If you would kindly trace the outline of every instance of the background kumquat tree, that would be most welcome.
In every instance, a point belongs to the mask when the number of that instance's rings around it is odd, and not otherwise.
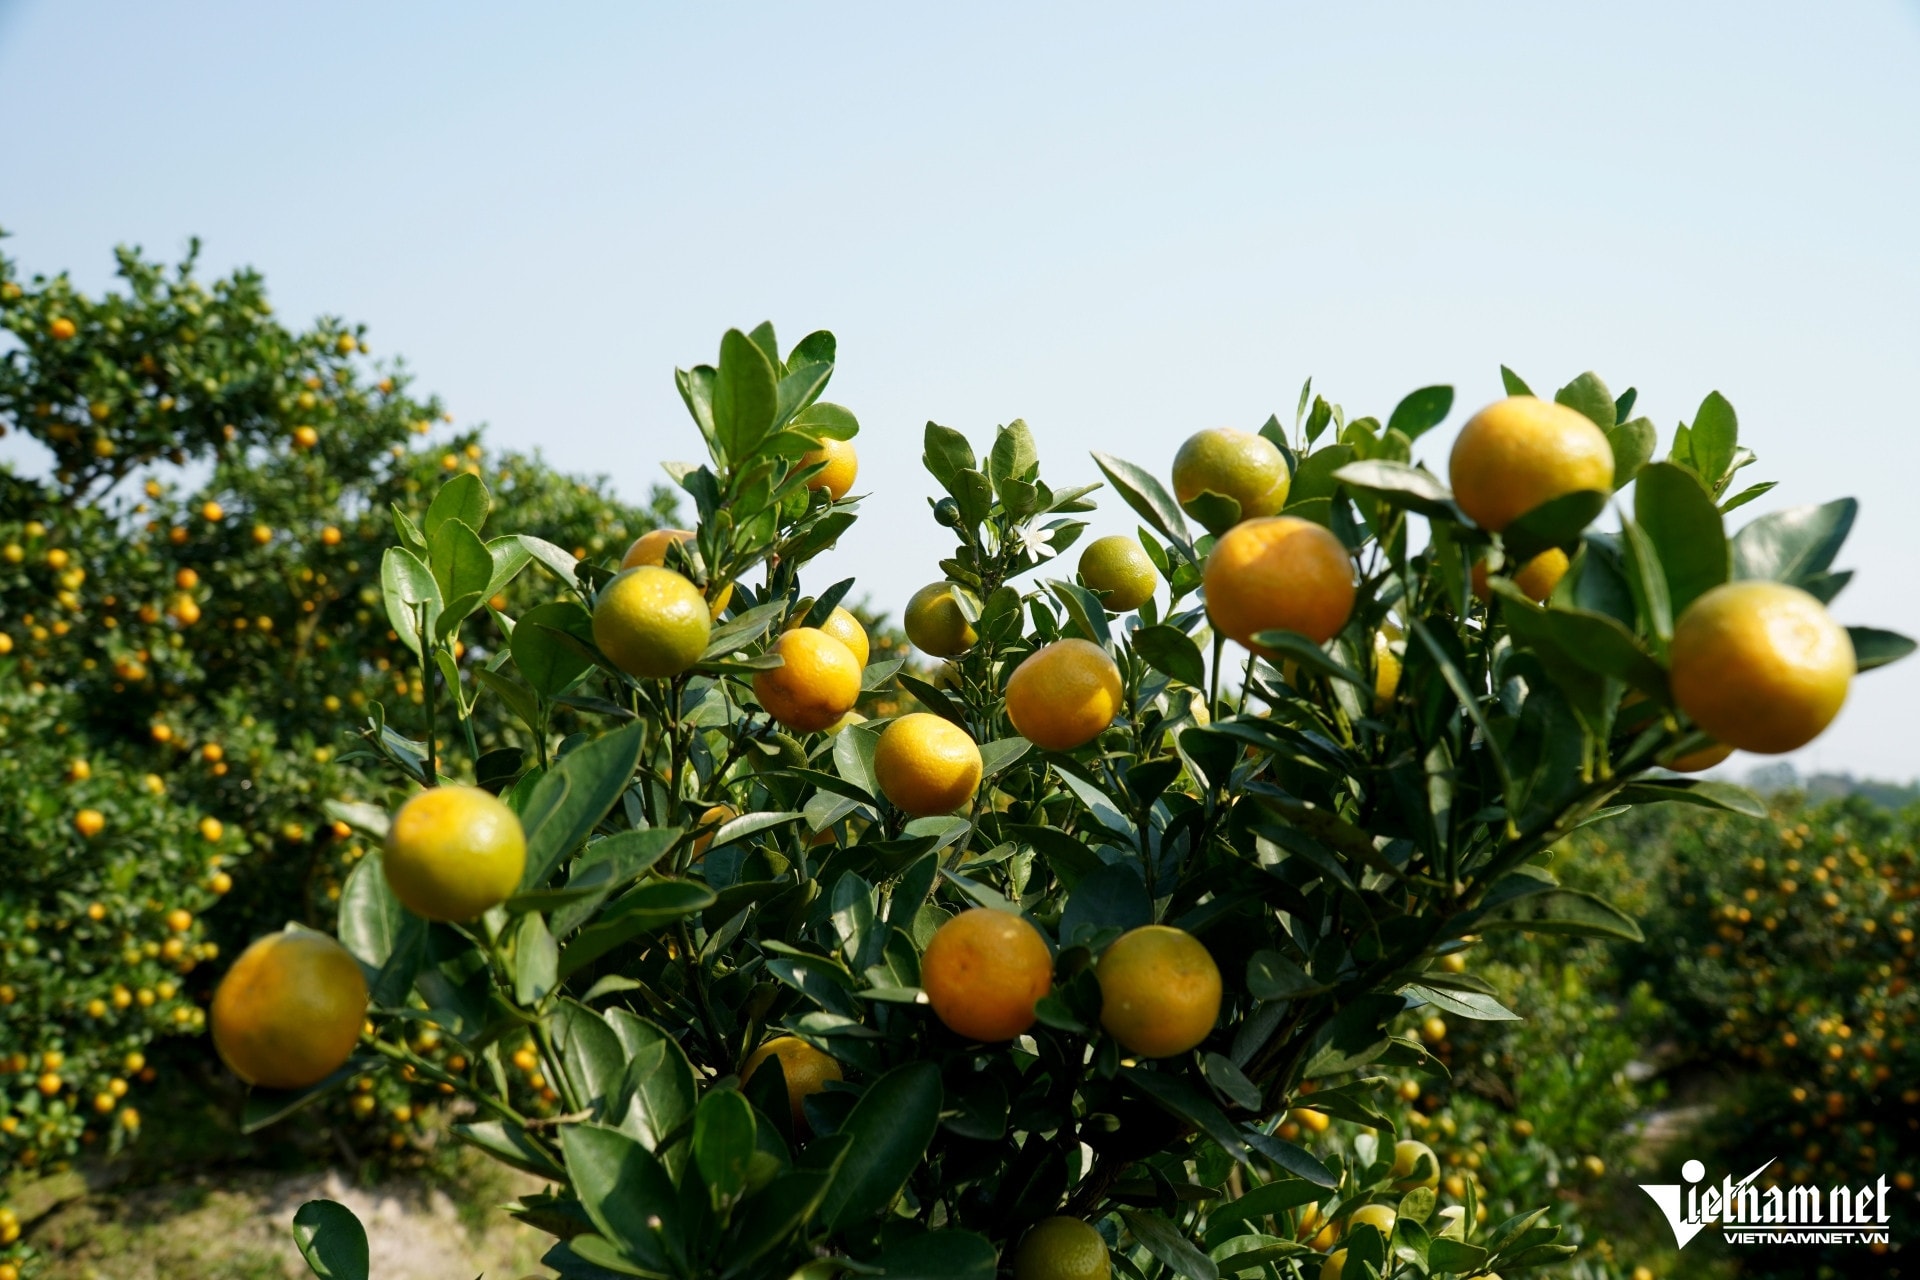
[[[644,511],[616,503],[602,486],[555,475],[536,458],[485,453],[475,433],[450,434],[437,401],[410,396],[404,367],[372,363],[359,332],[331,320],[297,333],[277,321],[253,272],[204,284],[188,259],[169,269],[128,250],[119,253],[120,290],[88,298],[62,277],[24,279],[13,260],[0,256],[0,429],[26,434],[50,451],[52,475],[43,481],[0,473],[0,804],[7,817],[9,872],[0,888],[0,1172],[57,1170],[83,1150],[112,1151],[193,1099],[143,1111],[168,1063],[197,1077],[203,1051],[166,1052],[163,1038],[202,1032],[214,961],[290,920],[326,924],[366,843],[327,811],[330,801],[379,797],[381,783],[344,756],[374,700],[417,732],[425,696],[420,675],[389,630],[378,578],[394,502],[411,503],[450,475],[480,473],[525,516],[524,526],[570,556],[597,554],[672,516],[664,491]],[[356,1146],[409,1146],[423,1091],[395,1078],[332,1113]],[[18,1267],[20,1223],[0,1218],[0,1261]],[[501,721],[490,703],[472,721],[477,740],[494,743]]]

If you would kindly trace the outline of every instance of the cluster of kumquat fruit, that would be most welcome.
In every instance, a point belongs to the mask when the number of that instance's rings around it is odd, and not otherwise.
[[[1143,522],[1136,535],[1077,546],[1097,483],[1055,487],[1024,421],[999,427],[981,453],[963,433],[929,422],[923,437],[932,519],[956,544],[903,609],[905,634],[935,671],[881,658],[844,601],[855,584],[802,581],[813,559],[856,528],[859,476],[854,414],[821,398],[838,358],[833,335],[814,332],[785,352],[768,324],[723,336],[718,361],[676,375],[707,460],[667,464],[698,519],[587,558],[499,528],[518,514],[472,474],[397,512],[381,575],[390,630],[425,674],[422,703],[378,705],[364,741],[384,760],[393,800],[349,817],[380,840],[343,883],[334,940],[302,928],[262,936],[230,968],[211,1007],[213,1037],[259,1124],[395,1069],[452,1089],[471,1109],[449,1132],[550,1186],[520,1213],[560,1237],[543,1261],[562,1276],[778,1277],[837,1273],[1101,1280],[1108,1275],[1486,1276],[1569,1260],[1577,1240],[1538,1201],[1607,1170],[1596,1149],[1565,1151],[1485,1217],[1473,1159],[1492,1155],[1428,1098],[1450,1075],[1452,1023],[1516,1017],[1468,960],[1484,938],[1514,933],[1642,939],[1616,904],[1555,874],[1572,832],[1656,801],[1754,813],[1761,802],[1740,787],[1679,776],[1733,750],[1785,752],[1824,730],[1860,672],[1906,655],[1906,639],[1831,618],[1849,502],[1777,512],[1729,535],[1724,517],[1769,487],[1730,488],[1751,458],[1725,399],[1711,395],[1656,462],[1656,428],[1589,373],[1543,400],[1507,371],[1507,396],[1466,421],[1442,479],[1412,461],[1415,442],[1452,412],[1451,388],[1415,391],[1382,423],[1303,392],[1293,426],[1204,430],[1169,448],[1172,489],[1137,464],[1095,453],[1098,475]],[[558,1115],[530,1115],[508,1072],[524,1052],[557,1096]],[[462,1077],[430,1062],[409,1039],[425,1021],[474,1068]],[[545,603],[489,613],[487,603],[514,581],[546,585]],[[477,705],[512,714],[496,746],[469,732]],[[489,627],[505,637],[479,669],[459,657]],[[1627,485],[1618,531],[1591,526]]]
[[[86,297],[62,277],[26,279],[0,254],[0,430],[26,434],[50,451],[52,475],[0,474],[0,806],[10,815],[8,869],[0,893],[0,1170],[49,1170],[82,1155],[107,1152],[167,1117],[140,1113],[141,1072],[155,1036],[201,1034],[211,993],[207,962],[231,960],[256,935],[292,920],[331,920],[357,844],[327,805],[378,788],[347,756],[373,702],[417,703],[422,673],[392,636],[378,577],[393,502],[408,504],[452,475],[481,472],[541,536],[582,557],[619,545],[671,515],[664,498],[647,511],[617,503],[602,484],[557,475],[534,458],[484,452],[476,436],[447,428],[440,404],[410,396],[404,371],[370,364],[362,335],[329,320],[298,332],[275,320],[259,277],[246,271],[208,285],[196,280],[192,256],[173,270],[122,252],[120,291]],[[498,740],[490,706],[473,725],[479,742]]]

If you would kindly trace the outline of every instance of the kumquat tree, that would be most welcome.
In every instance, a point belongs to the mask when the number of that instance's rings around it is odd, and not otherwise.
[[[1354,418],[1304,389],[1293,427],[1201,431],[1172,457],[1171,491],[1147,468],[1096,453],[1104,481],[1144,523],[1137,539],[1098,539],[1067,567],[1097,485],[1052,486],[1025,423],[999,428],[982,453],[960,431],[925,428],[932,517],[957,543],[903,611],[908,638],[938,666],[869,661],[867,636],[842,605],[853,584],[808,581],[809,561],[856,527],[855,415],[820,398],[835,365],[834,338],[815,332],[783,356],[768,326],[724,335],[718,361],[677,375],[710,457],[668,468],[699,514],[695,529],[641,538],[617,564],[522,537],[476,475],[453,476],[421,510],[397,509],[382,576],[387,617],[429,692],[422,706],[373,711],[364,739],[395,785],[392,808],[342,807],[341,817],[385,841],[345,885],[335,939],[298,928],[264,937],[235,959],[210,1008],[211,1034],[263,1124],[369,1073],[400,1072],[444,1086],[471,1106],[458,1137],[546,1183],[510,1211],[557,1237],[545,1261],[562,1276],[827,1280],[835,1275],[1040,1280],[1510,1276],[1572,1255],[1544,1208],[1489,1222],[1470,1180],[1443,1196],[1440,1153],[1393,1128],[1385,1074],[1445,1073],[1416,1030],[1428,1018],[1515,1019],[1460,959],[1495,930],[1637,938],[1635,921],[1599,897],[1560,886],[1553,865],[1572,833],[1653,801],[1765,813],[1740,787],[1686,776],[1736,749],[1777,754],[1813,740],[1838,712],[1855,674],[1905,655],[1909,640],[1831,619],[1851,501],[1789,509],[1728,532],[1728,515],[1770,486],[1733,487],[1749,463],[1730,404],[1711,394],[1658,461],[1655,426],[1588,373],[1545,400],[1507,372],[1508,397],[1471,417],[1441,474],[1413,463],[1420,438],[1451,411],[1450,387],[1414,391],[1385,420]],[[366,1237],[341,1205],[315,1200],[295,1220],[299,1246],[323,1276],[365,1276]],[[551,575],[550,598],[511,617],[488,602],[522,572]],[[480,699],[503,703],[518,725],[484,753],[467,730]],[[1288,1113],[1351,1123],[1351,1139],[1309,1148]],[[423,1027],[457,1049],[458,1068],[412,1047]],[[505,637],[462,666],[453,653],[482,635]],[[558,735],[557,705],[595,727]],[[558,1093],[554,1107],[530,1102],[533,1076]]]

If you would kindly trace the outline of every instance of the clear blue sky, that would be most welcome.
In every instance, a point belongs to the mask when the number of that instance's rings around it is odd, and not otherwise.
[[[842,363],[831,394],[860,415],[864,522],[827,568],[859,575],[875,605],[897,609],[947,546],[922,501],[919,431],[929,417],[984,438],[996,423],[1026,417],[1055,482],[1097,479],[1086,450],[1109,449],[1162,471],[1190,431],[1288,414],[1305,375],[1353,412],[1383,413],[1415,385],[1454,382],[1460,409],[1418,452],[1438,468],[1464,414],[1498,395],[1501,361],[1547,388],[1593,367],[1670,431],[1713,388],[1730,397],[1777,493],[1756,510],[1853,494],[1865,505],[1845,563],[1861,573],[1836,607],[1843,620],[1920,632],[1913,479],[1920,467],[1920,8],[1911,2],[1546,5],[1185,6],[112,4],[0,0],[0,216],[28,270],[71,268],[84,287],[104,287],[117,241],[172,255],[199,233],[211,267],[259,266],[289,319],[329,312],[368,322],[377,352],[403,352],[463,420],[639,496],[666,460],[699,451],[669,374],[713,355],[721,330],[772,318],[789,341],[818,326],[838,332]],[[1838,725],[1794,763],[1902,778],[1920,776],[1920,661],[1863,679]],[[1131,527],[1111,501],[1097,532]]]

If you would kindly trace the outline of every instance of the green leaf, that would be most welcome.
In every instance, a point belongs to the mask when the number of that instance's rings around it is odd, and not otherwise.
[[[820,401],[807,406],[794,416],[790,424],[793,430],[812,438],[847,440],[857,435],[859,429],[856,417],[849,409],[834,403]]]
[[[701,365],[691,370],[676,370],[675,376],[676,386],[697,426],[710,447],[716,443],[713,409],[715,371],[711,366]]]
[[[1658,778],[1636,782],[1623,788],[1616,797],[1617,802],[1626,805],[1674,802],[1727,811],[1757,818],[1768,817],[1766,804],[1745,787],[1710,779],[1686,778]]]
[[[515,628],[509,647],[515,664],[534,690],[549,699],[566,690],[593,664],[554,633],[571,636],[585,645],[593,643],[591,614],[581,605],[573,601],[561,600],[538,605],[524,613]]]
[[[612,1122],[610,1101],[618,1094],[626,1058],[620,1042],[604,1018],[584,1005],[569,999],[558,1003],[552,1012],[551,1027],[567,1079],[581,1104],[600,1113],[596,1118]]]
[[[573,587],[579,584],[578,570],[579,560],[566,550],[550,542],[531,535],[514,535],[532,559],[546,568],[566,586]]]
[[[822,1221],[829,1230],[839,1230],[884,1211],[898,1196],[914,1168],[921,1162],[937,1128],[943,1095],[939,1069],[930,1061],[914,1061],[892,1069],[869,1086],[838,1131],[852,1142],[834,1173],[821,1208]]]
[[[1095,451],[1091,455],[1103,474],[1128,505],[1159,533],[1173,543],[1185,558],[1192,560],[1191,537],[1179,506],[1151,474],[1138,466],[1117,457]]]
[[[1531,396],[1533,393],[1527,383],[1517,374],[1503,364],[1500,368],[1503,386],[1508,396]]]
[[[702,661],[710,661],[725,657],[748,646],[766,632],[768,628],[784,614],[788,603],[784,598],[759,605],[736,616],[723,625],[713,630],[702,656]]]
[[[1473,991],[1452,990],[1418,984],[1409,984],[1401,989],[1401,993],[1470,1019],[1491,1021],[1520,1020],[1520,1016],[1512,1012],[1491,995]]]
[[[961,473],[977,470],[977,458],[970,444],[962,433],[929,421],[924,430],[923,465],[944,490],[958,498]]]
[[[1112,641],[1105,609],[1098,596],[1083,586],[1059,580],[1049,580],[1045,585],[1061,602],[1073,624],[1083,637],[1104,648]]]
[[[1130,638],[1131,648],[1140,658],[1157,671],[1197,689],[1205,688],[1205,661],[1198,644],[1187,634],[1170,625],[1157,624],[1139,628]]]
[[[1887,665],[1906,657],[1914,651],[1917,642],[1901,633],[1867,627],[1851,626],[1847,629],[1855,654],[1857,671],[1863,672]]]
[[[401,547],[389,547],[383,555],[381,575],[382,593],[390,624],[402,642],[418,656],[421,651],[420,619],[416,609],[425,606],[425,624],[430,634],[442,606],[442,596],[437,582],[427,564],[411,551]]]
[[[1030,430],[1024,420],[1017,420],[1001,428],[997,434],[988,459],[988,473],[998,494],[1006,501],[1010,482],[1025,481],[1038,464],[1037,451]]]
[[[1641,929],[1632,918],[1592,894],[1570,889],[1554,889],[1545,893],[1528,896],[1506,904],[1485,916],[1477,925],[1481,930],[1515,929],[1533,932],[1622,939],[1635,942],[1645,941]]]
[[[1192,1280],[1219,1280],[1219,1269],[1209,1257],[1182,1235],[1174,1224],[1158,1214],[1145,1212],[1123,1211],[1122,1216],[1132,1234],[1152,1255],[1176,1274]]]
[[[1210,1210],[1208,1221],[1210,1234],[1218,1227],[1240,1221],[1252,1221],[1279,1214],[1306,1204],[1316,1203],[1326,1195],[1325,1189],[1306,1179],[1287,1177],[1250,1188],[1244,1195],[1220,1204]]]
[[[1594,490],[1580,490],[1555,498],[1525,513],[1508,525],[1502,535],[1504,550],[1517,562],[1523,562],[1551,547],[1570,548],[1578,541],[1581,534],[1605,507],[1608,495]]]
[[[1432,519],[1460,520],[1461,516],[1454,504],[1451,492],[1438,478],[1421,468],[1394,461],[1372,460],[1349,463],[1334,472],[1335,479],[1351,488],[1365,492],[1394,507],[1410,510]]]
[[[1262,1092],[1232,1060],[1218,1053],[1209,1052],[1204,1055],[1202,1061],[1203,1074],[1218,1095],[1247,1111],[1257,1112],[1262,1106]]]
[[[489,598],[501,591],[522,571],[532,558],[524,543],[518,537],[507,536],[487,541],[486,546],[493,566],[484,594]]]
[[[1169,1072],[1136,1067],[1121,1068],[1121,1079],[1130,1091],[1151,1101],[1172,1115],[1184,1120],[1206,1134],[1228,1155],[1240,1162],[1250,1161],[1246,1138],[1242,1131],[1220,1108],[1207,1093],[1180,1077]]]
[[[1466,1275],[1482,1272],[1491,1255],[1484,1248],[1445,1237],[1437,1237],[1431,1243],[1428,1254],[1429,1267],[1435,1272],[1454,1273]]]
[[[1664,573],[1653,545],[1643,529],[1632,518],[1622,518],[1621,549],[1628,585],[1633,598],[1640,628],[1653,636],[1663,649],[1672,636],[1673,612]]]
[[[369,1244],[364,1228],[351,1210],[332,1200],[314,1200],[303,1203],[293,1218],[293,1234],[296,1245],[312,1272],[323,1280],[368,1280],[370,1267]]]
[[[1153,922],[1153,904],[1140,874],[1128,864],[1107,864],[1078,880],[1068,897],[1057,928],[1062,947],[1075,945],[1084,938],[1110,928],[1123,932]]]
[[[713,397],[713,414],[716,434],[725,452],[725,460],[737,464],[745,461],[773,426],[778,400],[778,386],[773,364],[757,344],[736,329],[723,335]]]
[[[1641,470],[1635,489],[1635,519],[1656,552],[1664,574],[1672,613],[1677,619],[1698,596],[1728,580],[1731,570],[1729,551],[1721,517],[1709,493],[1692,473],[1674,463],[1653,463]]]
[[[526,686],[486,667],[477,667],[472,670],[476,680],[497,695],[528,729],[538,730],[539,725],[539,709],[536,694]]]
[[[1249,958],[1247,972],[1247,989],[1257,1000],[1266,1001],[1290,1000],[1326,991],[1327,987],[1314,981],[1301,966],[1278,951],[1261,949]]]
[[[1775,480],[1753,484],[1720,502],[1719,509],[1724,515],[1759,498],[1777,487],[1779,482]]]
[[[1615,398],[1598,375],[1589,371],[1582,374],[1557,392],[1554,398],[1557,403],[1575,409],[1606,433],[1615,427]]]
[[[1613,455],[1614,463],[1613,490],[1617,492],[1631,482],[1651,459],[1657,447],[1657,430],[1651,420],[1640,418],[1620,423],[1606,432]]]
[[[1341,483],[1335,479],[1335,474],[1356,458],[1352,445],[1336,444],[1313,452],[1302,459],[1293,477],[1286,505],[1288,510],[1317,499],[1330,498]]]
[[[604,1280],[607,1275],[627,1275],[660,1280],[658,1273],[637,1265],[616,1246],[601,1236],[590,1232],[573,1236],[555,1245],[541,1260],[572,1280],[577,1276],[584,1280]]]
[[[637,721],[603,735],[563,756],[541,779],[530,796],[525,810],[527,851],[526,868],[520,885],[522,892],[543,887],[565,857],[588,836],[611,809],[632,778],[646,731],[645,721]]]
[[[537,912],[529,912],[521,917],[515,932],[514,949],[515,1000],[523,1006],[534,1007],[557,987],[558,949],[542,915]]]
[[[581,1203],[601,1234],[633,1262],[662,1276],[680,1273],[674,1261],[685,1252],[680,1236],[678,1197],[672,1180],[653,1154],[629,1135],[597,1124],[571,1124],[560,1127],[560,1136],[567,1172]]]
[[[755,1150],[755,1120],[751,1106],[741,1094],[732,1090],[712,1090],[702,1099],[695,1113],[693,1140],[694,1160],[710,1190],[723,1202],[738,1198],[746,1190],[748,1167]]]
[[[1845,498],[1823,504],[1795,507],[1758,518],[1741,529],[1732,540],[1733,577],[1740,579],[1761,579],[1800,585],[1830,570],[1851,529],[1859,508],[1856,499]]]
[[[627,1061],[616,1095],[609,1103],[609,1111],[619,1116],[622,1130],[659,1152],[695,1111],[698,1090],[692,1066],[680,1044],[659,1025],[617,1007],[608,1013],[607,1020]],[[670,1171],[685,1149],[675,1146],[668,1154]]]
[[[365,965],[377,969],[387,961],[408,919],[406,910],[392,893],[384,874],[381,850],[371,848],[349,873],[341,891],[336,928],[339,943]]]
[[[1270,630],[1257,633],[1252,637],[1253,643],[1273,656],[1269,659],[1276,665],[1289,659],[1318,674],[1342,680],[1370,691],[1373,687],[1371,680],[1331,657],[1323,647],[1292,631]]]
[[[1665,703],[1669,697],[1666,671],[1631,631],[1609,615],[1573,609],[1540,609],[1507,580],[1497,579],[1492,585],[1503,601],[1509,622],[1519,633],[1524,618],[1530,630],[1543,627],[1564,655],[1587,670],[1619,680]]]
[[[1711,492],[1716,492],[1729,471],[1738,445],[1738,430],[1737,417],[1731,404],[1717,390],[1710,393],[1702,403],[1690,429],[1692,460],[1697,473]]]
[[[696,881],[661,878],[640,884],[605,907],[593,923],[583,927],[561,954],[560,974],[563,979],[615,947],[655,929],[706,910],[718,899],[712,889]]]
[[[526,1132],[497,1120],[488,1120],[449,1126],[455,1137],[476,1147],[496,1160],[544,1179],[557,1182],[565,1177],[565,1171],[546,1150],[532,1140]]]
[[[474,608],[485,597],[494,571],[494,559],[487,546],[469,526],[457,519],[449,519],[440,524],[430,540],[430,565],[444,600],[450,604],[464,596],[474,596]]]
[[[995,739],[978,745],[982,761],[982,780],[990,779],[1015,763],[1031,750],[1033,744],[1024,738]]]
[[[1386,1023],[1401,1011],[1404,1003],[1397,997],[1371,993],[1358,998],[1339,1012],[1311,1042],[1312,1051],[1303,1072],[1304,1078],[1314,1078],[1355,1070],[1371,1062],[1392,1041]]]
[[[1401,400],[1389,417],[1388,431],[1398,430],[1410,440],[1414,440],[1443,421],[1451,409],[1454,398],[1453,387],[1437,384],[1414,391]]]
[[[426,544],[431,545],[437,532],[447,521],[452,520],[465,524],[475,534],[484,527],[490,508],[490,500],[486,487],[479,477],[470,473],[461,473],[447,480],[435,495],[424,518],[422,533]]]
[[[994,1280],[997,1256],[993,1244],[984,1237],[969,1231],[947,1229],[895,1237],[883,1245],[877,1259],[881,1275],[887,1280]]]

